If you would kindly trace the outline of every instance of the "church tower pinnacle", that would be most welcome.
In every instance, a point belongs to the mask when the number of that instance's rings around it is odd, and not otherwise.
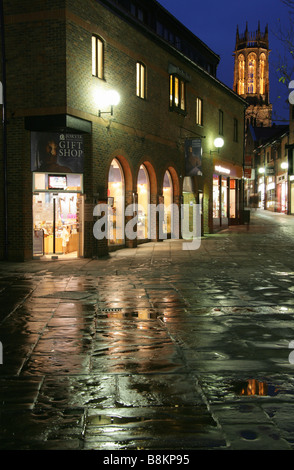
[[[269,101],[269,54],[268,27],[267,25],[263,34],[260,29],[260,22],[258,22],[258,27],[257,31],[252,33],[248,31],[248,24],[246,21],[246,28],[244,33],[240,34],[238,25],[236,33],[236,42],[234,54],[235,58],[234,73],[234,83],[233,88],[235,92],[245,98],[249,105],[246,112],[246,125],[251,124],[258,127],[270,127],[272,123],[272,106]]]

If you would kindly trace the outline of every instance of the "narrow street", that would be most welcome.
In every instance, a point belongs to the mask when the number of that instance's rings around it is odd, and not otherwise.
[[[294,362],[291,358],[291,341],[294,349],[294,217],[280,214],[257,211],[252,213],[250,226],[234,226],[219,233],[203,237],[199,250],[182,250],[182,241],[174,240],[140,245],[137,249],[125,249],[115,252],[105,259],[34,261],[23,263],[0,263],[0,339],[3,350],[0,372],[0,450],[169,450],[237,450],[294,450]]]

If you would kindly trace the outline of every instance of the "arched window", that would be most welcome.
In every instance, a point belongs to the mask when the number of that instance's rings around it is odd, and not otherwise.
[[[167,170],[164,176],[163,186],[164,206],[164,222],[163,233],[171,233],[171,223],[172,213],[173,193],[173,188],[172,179],[169,171]]]
[[[245,59],[243,54],[240,54],[238,57],[238,94],[242,95],[245,94]]]
[[[248,57],[248,71],[247,86],[247,90],[248,94],[255,94],[256,92],[256,56],[254,53],[250,53]]]
[[[144,165],[141,165],[139,170],[138,177],[137,185],[138,201],[138,218],[137,231],[139,239],[148,239],[148,217],[150,198],[150,189],[149,176],[147,171]]]
[[[108,236],[108,240],[109,244],[124,244],[124,207],[125,189],[124,176],[122,168],[118,160],[113,158],[110,168],[108,178],[108,194],[109,216],[109,223],[110,231]]]
[[[263,52],[260,56],[260,66],[259,64],[260,70],[260,94],[265,94],[265,71],[266,57],[264,53]]]

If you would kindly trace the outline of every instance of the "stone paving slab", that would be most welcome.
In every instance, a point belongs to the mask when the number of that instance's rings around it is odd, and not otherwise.
[[[194,450],[292,450],[294,443],[293,411],[294,383],[294,367],[289,358],[291,342],[294,338],[293,316],[294,310],[294,260],[289,254],[293,248],[294,225],[291,218],[283,219],[283,226],[279,225],[279,217],[254,213],[249,230],[241,226],[202,239],[200,250],[183,252],[181,241],[174,240],[143,245],[135,249],[114,252],[107,259],[67,261],[33,261],[25,263],[0,263],[0,340],[3,346],[3,362],[0,366],[0,450],[32,449],[49,450],[157,450],[161,449]]]

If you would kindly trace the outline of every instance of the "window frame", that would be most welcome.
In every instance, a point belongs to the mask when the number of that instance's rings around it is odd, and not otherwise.
[[[104,80],[104,74],[105,68],[104,64],[105,60],[105,43],[101,37],[95,34],[92,34],[92,76],[94,76],[102,80]]]
[[[196,100],[196,125],[203,126],[203,99],[199,97],[197,97]],[[200,110],[199,107],[199,103],[200,105]]]
[[[186,111],[186,81],[182,77],[177,74],[169,74],[169,103],[170,109],[178,112],[183,114],[187,114]]]
[[[219,111],[219,135],[223,136],[224,134],[224,114],[222,110],[220,108]]]
[[[145,64],[137,60],[136,65],[136,96],[141,99],[146,100],[147,86],[147,69]]]

